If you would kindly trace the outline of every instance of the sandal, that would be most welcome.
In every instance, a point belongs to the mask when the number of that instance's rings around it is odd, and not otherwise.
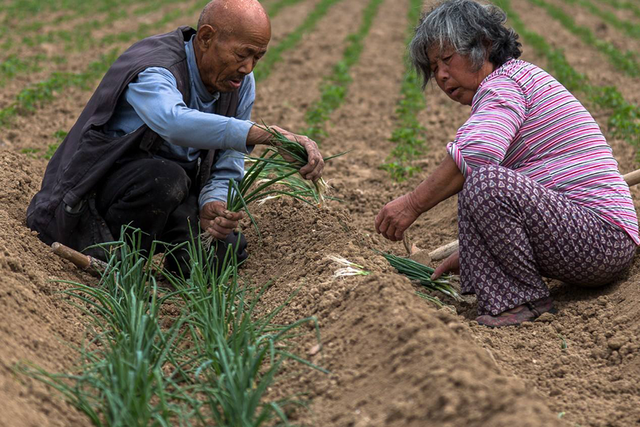
[[[531,302],[528,302],[494,316],[492,315],[482,315],[477,317],[476,320],[480,325],[491,327],[498,327],[520,325],[521,323],[534,320],[542,314],[547,312],[554,313],[556,312],[553,306],[553,300],[551,296]]]

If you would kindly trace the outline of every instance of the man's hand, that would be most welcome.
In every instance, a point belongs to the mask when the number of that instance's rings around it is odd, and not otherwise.
[[[377,215],[375,221],[375,225],[376,231],[388,239],[394,241],[402,240],[404,231],[417,219],[420,214],[411,199],[411,193],[408,193],[386,204]]]
[[[315,181],[320,178],[324,167],[324,161],[316,143],[306,136],[295,134],[277,126],[270,126],[270,128],[281,133],[289,140],[299,142],[306,150],[308,157],[308,163],[300,168],[299,172],[304,179]],[[259,125],[253,125],[250,129],[247,139],[247,145],[272,145],[277,147],[277,143],[274,143],[272,134]],[[294,160],[284,152],[280,151],[280,153],[287,161],[291,162]]]
[[[439,278],[442,274],[447,272],[455,274],[459,274],[460,267],[459,256],[459,250],[457,250],[444,260],[435,270],[431,277],[432,280]]]
[[[226,210],[226,202],[214,201],[205,204],[200,212],[200,224],[201,228],[215,238],[223,241],[232,231],[238,227],[238,223],[245,215],[241,212],[233,212]]]
[[[314,181],[318,180],[321,176],[324,165],[323,157],[318,148],[316,142],[306,136],[295,134],[277,126],[271,126],[272,129],[281,133],[288,139],[292,141],[296,141],[304,147],[308,155],[308,163],[299,170],[299,172],[304,179]],[[286,161],[293,161],[285,152],[279,152]]]

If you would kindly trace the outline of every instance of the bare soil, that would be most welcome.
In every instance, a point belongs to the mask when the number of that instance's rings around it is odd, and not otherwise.
[[[640,293],[640,259],[636,261],[626,278],[600,289],[586,290],[549,282],[560,312],[518,328],[488,329],[476,324],[473,299],[439,310],[414,294],[418,287],[394,271],[373,249],[405,253],[401,244],[388,242],[374,233],[373,219],[384,203],[412,189],[446,156],[444,148],[470,111],[451,102],[434,86],[426,90],[427,107],[419,117],[426,129],[427,152],[417,163],[424,172],[402,184],[394,183],[380,167],[393,147],[388,140],[396,123],[395,111],[403,72],[408,0],[385,0],[375,21],[359,62],[351,71],[354,78],[345,104],[332,115],[321,147],[326,155],[351,150],[328,165],[325,176],[333,188],[333,195],[343,200],[318,208],[287,200],[272,200],[254,208],[262,239],[249,224],[244,224],[251,254],[242,275],[255,286],[274,280],[263,298],[260,309],[267,312],[298,292],[277,320],[285,323],[315,315],[320,326],[322,348],[310,337],[299,339],[297,353],[332,372],[328,375],[290,363],[271,395],[282,396],[303,392],[309,399],[309,408],[291,414],[296,423],[321,426],[560,426],[623,427],[640,425]],[[30,363],[52,371],[63,371],[74,364],[75,347],[84,341],[85,319],[57,291],[69,286],[53,280],[95,281],[54,256],[24,224],[26,206],[39,185],[46,161],[18,152],[25,146],[45,150],[56,130],[70,128],[91,93],[73,88],[33,115],[20,117],[12,129],[0,131],[0,308],[0,426],[84,426],[90,423],[49,389],[16,371],[17,362]],[[341,56],[345,36],[357,28],[366,0],[347,0],[336,5],[259,86],[253,118],[296,130],[304,128],[304,112],[319,96],[319,85]],[[640,100],[638,85],[611,67],[599,52],[579,41],[543,12],[523,0],[513,0],[513,5],[530,28],[544,35],[551,44],[563,47],[573,67],[587,74],[593,84],[615,84],[632,103]],[[420,218],[409,232],[417,246],[428,251],[457,237],[455,197]],[[310,0],[282,11],[273,21],[274,41],[282,38],[316,3]],[[371,275],[345,278],[333,276],[338,267],[328,256],[339,255],[364,266]],[[623,141],[609,138],[622,172],[636,169],[635,150]],[[545,63],[525,45],[524,58],[545,67]],[[607,112],[593,111],[606,133]],[[633,196],[640,204],[640,190],[633,188]]]

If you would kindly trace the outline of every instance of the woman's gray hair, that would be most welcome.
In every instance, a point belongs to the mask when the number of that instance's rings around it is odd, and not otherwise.
[[[518,58],[521,54],[521,45],[517,40],[519,35],[513,30],[504,26],[506,19],[506,15],[499,7],[489,4],[481,4],[471,0],[449,0],[441,3],[428,12],[424,14],[416,30],[415,35],[409,46],[410,58],[414,66],[423,79],[423,89],[432,77],[430,62],[427,51],[433,46],[438,46],[440,50],[448,46],[453,47],[456,52],[469,58],[475,71],[480,69],[486,57],[497,68],[512,58]]]

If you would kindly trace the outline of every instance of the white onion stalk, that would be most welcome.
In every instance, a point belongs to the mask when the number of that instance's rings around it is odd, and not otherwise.
[[[338,256],[331,255],[327,257],[333,261],[345,267],[339,269],[334,272],[334,277],[357,276],[357,275],[364,276],[371,274],[371,272],[364,270],[364,266],[359,265],[352,262],[342,257]]]

